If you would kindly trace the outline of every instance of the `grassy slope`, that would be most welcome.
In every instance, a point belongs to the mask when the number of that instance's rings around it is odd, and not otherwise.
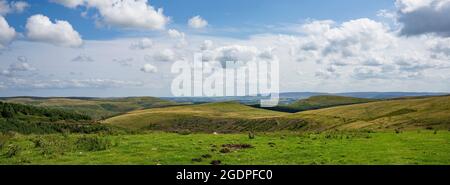
[[[287,113],[259,109],[237,103],[238,102],[222,102],[220,103],[211,103],[195,105],[169,107],[165,108],[158,108],[134,111],[118,116],[110,118],[104,121],[104,123],[127,128],[159,130],[174,131],[187,130],[196,131],[211,132],[215,131],[220,132],[226,132],[247,130],[251,130],[254,125],[251,120],[260,120],[271,119],[287,115]],[[258,126],[265,126],[262,124]]]
[[[2,142],[1,139],[2,134],[7,133],[36,134],[63,133],[61,132],[84,133],[89,133],[108,132],[113,130],[108,126],[96,123],[88,116],[82,114],[78,114],[71,111],[33,106],[20,104],[0,102],[0,146]]]
[[[305,99],[299,100],[286,106],[286,107],[300,111],[310,110],[337,106],[342,105],[346,105],[364,103],[376,101],[377,100],[372,99],[358,98],[351,97],[337,96],[331,96],[325,95],[323,96],[315,96]]]
[[[256,139],[248,139],[247,134],[201,134],[183,135],[167,133],[153,133],[138,135],[108,135],[104,137],[112,141],[111,147],[101,151],[86,151],[77,147],[77,138],[85,136],[75,135],[16,136],[7,142],[21,147],[21,151],[12,157],[7,157],[8,147],[6,146],[0,149],[0,164],[143,164],[147,165],[166,164],[208,164],[213,160],[220,160],[224,164],[446,164],[450,164],[450,135],[448,131],[438,131],[436,135],[431,131],[410,131],[397,134],[393,132],[369,133],[302,134],[290,133],[282,133],[256,134]],[[227,153],[219,153],[222,144],[251,144],[253,148],[237,150]],[[208,153],[212,158],[202,158],[200,162],[193,162],[192,158],[199,158]],[[31,141],[39,139],[45,143],[37,146]]]
[[[152,97],[140,97],[118,98],[43,98],[23,97],[17,98],[4,98],[4,101],[8,102],[39,106],[45,107],[58,108],[70,111],[74,111],[78,113],[86,114],[96,119],[107,117],[134,110],[157,107],[162,107],[177,104],[173,102]]]
[[[417,98],[411,98],[392,100],[353,105],[343,106],[302,112],[291,115],[288,117],[305,119],[318,125],[324,129],[357,129],[366,128],[375,129],[406,128],[431,128],[450,129],[450,96],[443,96],[441,97]]]
[[[353,105],[349,105],[290,114],[254,108],[232,102],[222,103],[214,103],[143,110],[130,112],[126,114],[111,118],[104,121],[105,123],[127,128],[172,131],[188,130],[198,132],[238,132],[251,130],[260,131],[293,130],[308,130],[313,131],[355,129],[367,129],[384,130],[425,128],[434,129],[450,129],[450,96],[444,96],[442,97],[418,98],[412,98],[374,102]]]

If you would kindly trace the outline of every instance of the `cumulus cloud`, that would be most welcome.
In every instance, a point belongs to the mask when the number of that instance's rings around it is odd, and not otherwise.
[[[380,79],[389,78],[389,77],[383,69],[384,68],[370,67],[358,67],[354,69],[353,72],[352,76],[356,79],[362,80],[369,79]]]
[[[432,58],[450,61],[450,38],[441,38],[437,39],[432,39],[428,42],[429,44],[429,49],[431,53],[430,55]]]
[[[361,63],[361,60],[365,61],[370,60],[371,54],[387,49],[394,42],[395,37],[386,26],[378,22],[364,18],[345,22],[340,25],[336,25],[333,21],[314,21],[303,25],[301,30],[304,35],[301,39],[298,39],[298,47],[294,54],[299,56],[298,61],[313,61],[319,63],[330,63],[341,66],[349,65],[355,62]],[[362,56],[363,53],[367,56]]]
[[[81,54],[77,56],[70,61],[75,62],[94,62],[94,59],[93,58],[89,56],[84,54]]]
[[[16,36],[16,32],[14,28],[10,27],[8,23],[3,16],[0,16],[0,49],[7,47],[10,43]]]
[[[217,60],[221,62],[234,61],[232,62],[240,61],[245,62],[249,61],[253,61],[258,54],[259,50],[255,47],[251,46],[235,45],[229,45],[231,46],[226,46],[217,48],[216,50],[217,54],[216,59]]]
[[[163,14],[163,8],[156,9],[148,3],[148,0],[105,0],[101,1],[97,0],[52,0],[52,1],[63,5],[70,8],[74,8],[80,6],[84,6],[88,8],[92,8],[97,9],[100,16],[98,21],[103,24],[124,28],[140,29],[144,29],[159,30],[164,29],[166,24],[171,20]]]
[[[41,14],[37,14],[32,16],[28,18],[26,25],[26,34],[27,38],[33,41],[43,42],[48,43],[59,46],[70,47],[77,47],[81,46],[83,42],[78,32],[74,30],[72,26],[69,22],[61,20],[56,20],[54,24],[49,18]]]
[[[241,45],[237,44],[231,45],[225,45],[214,48],[212,46],[212,41],[205,40],[200,48],[200,52],[202,55],[202,60],[205,62],[219,62],[222,67],[226,68],[226,62],[237,62],[243,64],[251,61],[254,62],[258,62],[262,60],[271,61],[275,59],[275,54],[273,53],[271,48],[265,50],[261,50],[254,46],[248,45]]]
[[[364,18],[349,21],[338,24],[330,20],[311,21],[301,26],[299,36],[289,37],[286,47],[292,46],[293,49],[291,53],[292,57],[299,62],[316,63],[327,70],[317,69],[315,76],[324,79],[333,79],[347,76],[358,80],[373,79],[393,79],[418,78],[425,74],[425,71],[433,69],[446,68],[450,66],[447,46],[450,42],[443,38],[431,36],[417,37],[402,37],[397,35],[397,30],[392,28],[385,24],[369,19]]]
[[[206,27],[208,24],[208,22],[201,17],[199,16],[196,16],[192,17],[192,18],[188,20],[188,25],[192,28],[198,29]]]
[[[5,15],[11,13],[21,13],[27,8],[30,6],[27,2],[23,1],[13,1],[8,3],[8,1],[4,0],[0,0],[0,15],[4,16]]]
[[[336,72],[334,68],[330,67],[325,70],[319,70],[315,72],[315,77],[323,79],[334,79],[339,77],[340,75],[340,74]]]
[[[166,62],[173,62],[176,58],[176,54],[170,49],[163,49],[162,51],[154,53],[152,56],[146,56],[145,59],[147,61]]]
[[[429,33],[433,33],[439,35],[448,37],[450,34],[450,0],[396,0],[396,6],[398,9],[398,14],[397,19],[403,26],[401,30],[401,34],[406,35],[417,35]]]
[[[70,8],[76,8],[76,7],[84,4],[85,0],[50,0],[50,2],[52,2],[57,3]]]
[[[28,72],[36,70],[35,68],[30,65],[27,61],[26,57],[21,56],[17,58],[17,62],[10,64],[8,68],[0,71],[0,75],[8,77],[14,77],[20,74],[21,73]]]
[[[143,50],[151,48],[153,45],[153,41],[149,38],[143,38],[131,44],[130,48],[136,50],[138,49]]]
[[[421,58],[420,56],[410,55],[402,55],[404,56],[399,56],[395,58],[394,62],[400,71],[407,72],[419,72],[424,70],[427,69],[433,68],[440,67],[439,63],[435,62],[431,63],[427,61],[426,62],[427,58]]]
[[[157,68],[154,66],[150,64],[145,64],[140,70],[145,73],[155,73],[157,72]]]
[[[390,19],[395,19],[397,15],[395,14],[397,13],[389,10],[383,9],[381,11],[380,9],[377,13],[377,16],[380,17]]]
[[[170,38],[177,39],[177,42],[175,46],[178,48],[181,48],[187,45],[188,44],[185,38],[185,33],[179,31],[174,29],[169,29],[167,32]]]
[[[204,40],[201,46],[200,47],[201,50],[211,50],[214,44],[213,43],[211,40]]]
[[[169,37],[174,38],[184,39],[185,38],[185,34],[184,33],[174,29],[169,29],[167,32],[169,36]]]

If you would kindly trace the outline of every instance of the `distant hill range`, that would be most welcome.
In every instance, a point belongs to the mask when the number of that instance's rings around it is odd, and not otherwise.
[[[290,104],[298,100],[305,99],[315,96],[327,95],[332,96],[341,96],[358,98],[373,99],[389,99],[405,97],[431,96],[438,96],[445,95],[450,93],[421,92],[356,92],[334,93],[308,92],[285,92],[279,94],[280,100],[280,105],[285,105]],[[258,104],[261,99],[266,99],[269,97],[263,96],[245,96],[241,97],[160,97],[163,99],[177,102],[182,103],[195,103],[216,102],[233,101],[237,101],[241,103],[249,105]]]

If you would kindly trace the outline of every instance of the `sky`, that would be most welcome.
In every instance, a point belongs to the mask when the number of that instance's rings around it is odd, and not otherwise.
[[[192,61],[195,53],[200,53],[207,57],[205,64],[226,59],[236,61],[247,60],[256,61],[261,60],[278,61],[280,66],[280,92],[365,92],[369,91],[450,92],[450,0],[244,0],[56,0],[0,0],[0,96],[83,96],[102,97],[125,96],[172,96],[171,83],[177,75],[170,70],[177,61]]]

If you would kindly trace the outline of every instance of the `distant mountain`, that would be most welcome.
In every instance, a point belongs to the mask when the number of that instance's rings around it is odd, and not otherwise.
[[[326,95],[333,96],[341,96],[358,98],[375,99],[388,99],[406,97],[429,96],[436,96],[445,95],[450,93],[441,93],[419,92],[356,92],[334,93],[310,92],[285,92],[279,94],[280,100],[280,105],[287,105],[302,99],[306,99],[311,97],[318,96]],[[267,96],[243,96],[241,97],[162,97],[162,99],[173,101],[180,103],[195,103],[193,104],[212,102],[237,101],[244,104],[250,105],[259,104],[261,99],[267,99]]]
[[[353,97],[360,98],[382,99],[388,99],[404,97],[408,97],[427,96],[438,96],[450,94],[450,93],[439,93],[421,92],[350,92],[346,93],[338,93],[334,95],[336,95]]]

